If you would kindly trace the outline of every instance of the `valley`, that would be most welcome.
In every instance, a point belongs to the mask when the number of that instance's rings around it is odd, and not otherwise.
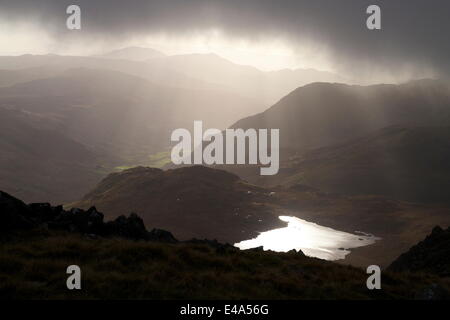
[[[0,157],[0,185],[2,189],[29,202],[49,202],[87,209],[94,205],[112,220],[129,211],[139,213],[146,225],[171,230],[178,239],[204,238],[233,243],[250,240],[267,231],[287,227],[279,216],[288,216],[351,234],[360,231],[382,239],[369,246],[354,248],[341,262],[361,266],[375,264],[385,267],[425,236],[437,225],[450,226],[450,208],[448,204],[450,101],[449,85],[443,80],[419,80],[397,85],[388,84],[365,86],[318,82],[300,86],[283,98],[282,90],[291,90],[289,83],[301,84],[302,69],[292,72],[265,73],[249,67],[239,66],[213,55],[166,56],[150,51],[131,48],[102,56],[88,57],[62,56],[38,56],[0,57],[0,83],[1,145],[4,151]],[[207,127],[249,130],[279,130],[280,152],[279,173],[269,176],[260,175],[261,165],[243,165],[175,166],[170,159],[170,134],[177,128],[190,128],[195,120],[202,120]],[[276,78],[286,76],[274,97],[257,97],[254,92],[263,79]],[[237,74],[248,74],[248,82],[241,89],[232,84]],[[212,72],[217,72],[214,81],[208,82]],[[313,82],[318,72],[308,78]],[[267,109],[269,101],[276,104]]]

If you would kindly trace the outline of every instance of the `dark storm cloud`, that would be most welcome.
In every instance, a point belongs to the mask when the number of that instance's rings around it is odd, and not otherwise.
[[[124,1],[110,0],[28,0],[0,0],[0,19],[23,20],[38,23],[56,36],[61,36],[68,32],[65,28],[65,10],[69,4],[78,4],[82,8],[83,20],[82,36],[100,36],[119,40],[130,35],[147,34],[157,32],[180,34],[212,28],[219,28],[228,35],[257,40],[268,36],[283,38],[299,45],[306,40],[325,45],[329,49],[335,63],[356,73],[364,66],[374,66],[391,70],[402,65],[410,65],[432,67],[446,75],[450,74],[449,52],[450,48],[449,34],[450,30],[450,1],[446,0],[300,0],[131,0]],[[367,7],[372,4],[378,4],[382,9],[382,31],[369,31],[365,25]]]

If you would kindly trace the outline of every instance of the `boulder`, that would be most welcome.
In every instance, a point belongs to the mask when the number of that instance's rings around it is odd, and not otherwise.
[[[152,241],[170,243],[176,243],[179,241],[169,232],[164,230],[158,229],[153,229],[152,231],[148,233],[148,240]]]
[[[30,218],[33,216],[33,212],[31,210],[26,204],[4,192],[0,192],[0,232],[9,232],[22,229],[27,229],[32,227],[36,225],[34,221]]]
[[[113,221],[106,223],[106,234],[112,236],[117,236],[135,240],[148,240],[149,236],[143,221],[137,214],[133,213],[128,217],[122,215],[117,218]]]

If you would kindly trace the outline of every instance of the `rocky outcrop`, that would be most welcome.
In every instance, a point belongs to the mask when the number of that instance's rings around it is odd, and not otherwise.
[[[0,232],[4,232],[9,230],[18,229],[27,229],[33,226],[34,224],[30,218],[33,214],[32,210],[23,202],[13,197],[6,193],[0,191]]]
[[[131,213],[129,217],[124,216],[120,216],[113,221],[106,223],[105,228],[105,233],[108,235],[113,235],[122,237],[130,239],[138,240],[142,239],[147,240],[150,238],[149,233],[146,229],[143,221],[136,213]]]
[[[422,272],[433,273],[442,276],[450,276],[450,227],[445,230],[438,226],[433,229],[432,233],[419,243],[413,247],[407,252],[403,254],[390,265],[388,269],[389,271],[400,272],[408,271],[415,272]]]
[[[43,227],[52,230],[60,230],[70,232],[74,232],[88,235],[92,238],[98,237],[120,237],[135,240],[142,240],[172,243],[178,242],[170,232],[157,229],[148,232],[142,219],[136,214],[132,213],[127,217],[122,215],[112,221],[104,223],[104,215],[94,207],[87,210],[75,208],[68,211],[64,210],[62,206],[52,206],[48,203],[33,203],[28,205],[6,193],[0,191],[0,230],[1,234],[7,234],[36,227]]]
[[[178,242],[173,235],[169,232],[164,230],[158,229],[154,229],[148,234],[149,240],[159,242],[171,243],[175,243]]]

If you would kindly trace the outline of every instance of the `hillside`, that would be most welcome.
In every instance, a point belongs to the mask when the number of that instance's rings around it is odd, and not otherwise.
[[[23,111],[0,109],[0,182],[1,188],[31,202],[36,201],[52,201],[59,202],[72,201],[81,197],[90,186],[98,182],[102,176],[97,170],[100,161],[93,151],[53,128],[50,121],[46,124],[46,120],[41,117]]]
[[[261,232],[287,226],[277,217],[282,216],[292,216],[327,227],[351,233],[361,231],[372,234],[383,239],[370,246],[353,250],[343,261],[358,266],[373,264],[387,266],[399,255],[421,240],[436,225],[450,225],[449,209],[444,206],[422,205],[372,196],[359,196],[351,197],[327,193],[302,185],[283,187],[262,188],[248,183],[225,171],[197,166],[164,171],[157,169],[138,167],[109,175],[81,200],[66,206],[87,209],[93,206],[106,213],[106,217],[112,219],[129,211],[140,213],[147,227],[154,227],[173,231],[174,236],[182,240],[193,238],[208,238],[231,243],[252,239]]]
[[[60,72],[59,68],[49,67],[35,67],[31,68],[6,70],[0,70],[0,87],[6,87],[21,83],[39,79],[43,79],[54,76]]]
[[[354,195],[374,194],[402,200],[421,202],[449,202],[446,191],[449,187],[447,178],[450,174],[449,160],[450,136],[450,90],[447,82],[436,80],[421,80],[399,85],[352,86],[341,84],[315,83],[297,89],[263,113],[237,121],[231,128],[271,128],[280,130],[280,170],[277,175],[262,177],[255,166],[217,166],[222,169],[228,170],[257,185],[268,186],[303,184],[327,192]]]
[[[379,130],[362,138],[354,139],[347,142],[303,152],[295,152],[284,154],[279,174],[272,177],[262,177],[256,168],[249,167],[233,168],[227,165],[221,168],[234,172],[243,178],[259,185],[270,186],[282,185],[289,186],[300,184],[306,185],[327,192],[351,195],[362,195],[366,194],[380,195],[392,198],[416,202],[446,202],[450,200],[448,196],[450,169],[450,126],[420,127],[410,127],[394,126]]]
[[[403,254],[398,258],[389,266],[388,270],[398,272],[423,272],[435,274],[444,277],[450,276],[450,228],[445,229],[445,230],[440,227],[435,227],[432,232],[422,241]]]
[[[246,112],[233,119],[227,126],[244,117],[261,112],[295,89],[306,84],[319,81],[330,82],[346,82],[346,79],[332,73],[308,69],[285,70],[266,72],[252,67],[240,65],[213,54],[193,54],[166,56],[155,53],[153,49],[132,47],[117,50],[101,56],[90,57],[80,56],[40,55],[0,56],[0,70],[21,71],[19,70],[39,68],[43,70],[50,69],[63,71],[76,68],[104,69],[121,72],[144,78],[158,85],[195,90],[212,90],[243,97],[254,102],[253,105],[245,108]],[[0,85],[2,80],[0,71]],[[42,75],[48,74],[45,70]],[[27,80],[36,79],[32,77]]]
[[[367,274],[361,269],[309,258],[295,252],[285,253],[228,250],[224,251],[205,244],[164,244],[152,242],[136,242],[128,240],[108,239],[89,240],[82,236],[49,233],[44,236],[29,237],[17,242],[3,243],[0,249],[1,260],[0,267],[0,298],[5,299],[90,299],[125,300],[132,299],[159,299],[196,300],[200,299],[265,300],[273,299],[302,300],[328,300],[419,299],[432,300],[449,299],[450,281],[431,275],[384,273],[383,291],[369,291],[366,287]],[[69,264],[83,265],[83,290],[68,291],[65,285],[66,277],[65,270]]]
[[[143,78],[161,86],[165,86],[189,89],[201,90],[210,89],[220,89],[215,86],[208,83],[179,73],[169,69],[161,71],[142,61],[133,61],[121,59],[104,58],[100,57],[72,56],[66,56],[50,54],[48,55],[35,55],[27,54],[19,56],[0,56],[0,70],[18,71],[37,68],[44,70],[53,70],[58,73],[73,69],[85,68],[86,69],[101,69],[120,72]],[[39,79],[45,79],[45,77],[39,77]],[[30,78],[25,81],[30,81]]]
[[[243,119],[234,124],[232,128],[269,128],[280,129],[280,142],[281,148],[301,150],[323,147],[362,137],[375,131],[392,125],[407,126],[424,126],[439,125],[444,126],[450,124],[450,91],[448,83],[436,80],[421,80],[399,85],[348,86],[343,84],[315,83],[299,88],[288,95],[263,113]]]
[[[164,151],[170,146],[170,135],[173,130],[179,128],[191,128],[195,120],[202,119],[207,127],[224,127],[240,116],[246,107],[251,107],[253,102],[226,92],[210,90],[202,92],[183,88],[162,87],[142,78],[115,71],[82,68],[68,70],[47,78],[34,80],[0,88],[0,112],[22,116],[4,118],[5,125],[0,129],[3,133],[0,141],[5,144],[9,141],[19,140],[23,148],[34,148],[40,145],[46,145],[37,153],[30,152],[23,154],[20,146],[10,142],[5,148],[1,160],[3,169],[0,177],[4,189],[18,194],[29,202],[38,199],[56,202],[65,202],[77,200],[99,181],[102,176],[122,166],[147,165],[151,164],[151,156]],[[23,118],[36,131],[50,131],[55,137],[43,137],[36,143],[37,135],[42,133],[31,134],[28,129],[18,130],[23,124]],[[45,157],[46,151],[57,156],[59,162],[53,161],[51,156]],[[79,145],[77,153],[70,151],[75,143]],[[25,163],[37,165],[33,168],[24,169]],[[92,160],[81,162],[79,158],[88,158]],[[69,192],[67,186],[72,186],[73,190]],[[71,140],[64,144],[63,139]]]
[[[34,204],[28,205],[0,191],[0,209],[2,221],[0,228],[0,298],[5,299],[207,299],[263,299],[329,299],[333,300],[348,299],[362,300],[373,299],[449,299],[450,283],[448,279],[425,273],[384,272],[382,278],[382,290],[369,291],[366,286],[367,275],[365,270],[307,257],[301,252],[276,253],[258,250],[241,251],[229,245],[207,240],[179,242],[167,231],[155,230],[148,232],[137,215],[123,216],[111,221],[103,222],[103,214],[91,207],[87,212],[76,208],[66,212],[62,207],[53,207],[48,204]],[[69,291],[66,287],[66,267],[75,264],[82,268],[82,290]]]
[[[87,208],[94,205],[100,210],[107,213],[107,218],[113,218],[127,211],[139,212],[145,223],[159,228],[171,230],[177,238],[184,240],[191,238],[207,238],[230,242],[247,239],[256,235],[258,230],[268,229],[282,224],[268,208],[270,201],[269,191],[246,183],[234,175],[224,171],[198,166],[165,171],[158,169],[138,167],[109,175],[79,202],[69,204],[73,207]]]

